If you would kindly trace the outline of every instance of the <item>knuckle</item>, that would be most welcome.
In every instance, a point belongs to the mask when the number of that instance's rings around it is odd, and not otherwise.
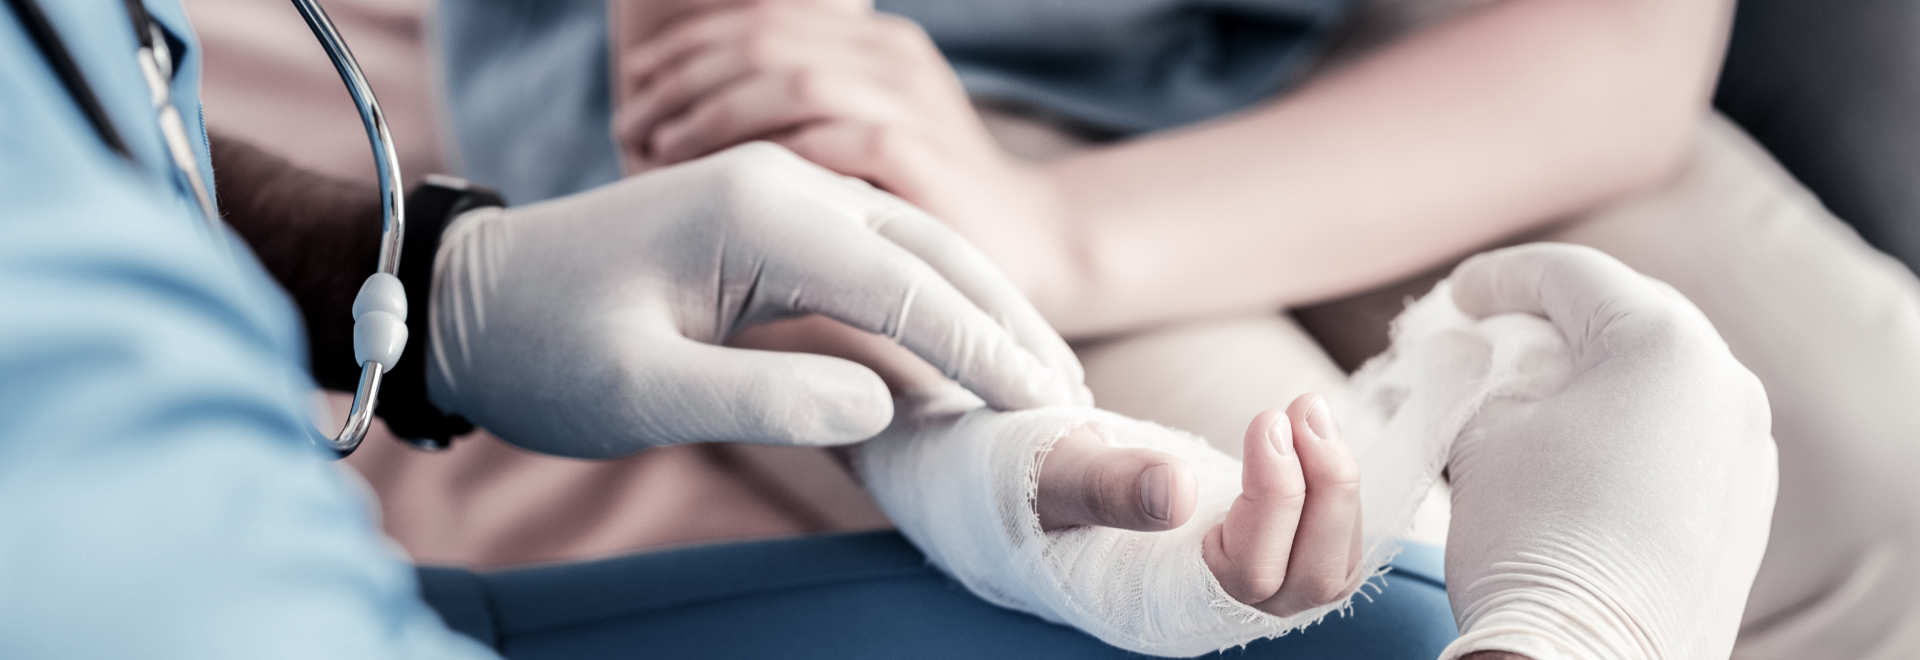
[[[771,30],[755,30],[744,38],[741,45],[741,56],[745,65],[749,70],[760,71],[777,67],[782,60],[780,49],[781,43],[778,34]]]
[[[1086,494],[1083,505],[1095,520],[1105,523],[1113,523],[1130,518],[1130,511],[1107,492],[1108,488],[1099,487]]]
[[[1654,312],[1634,314],[1622,321],[1639,335],[1658,346],[1671,346],[1677,349],[1688,342],[1695,333],[1689,319],[1673,311],[1661,309]]]
[[[831,99],[830,84],[825,74],[819,70],[802,68],[794,71],[788,77],[788,95],[794,104],[801,107],[813,109],[821,108]]]
[[[624,146],[639,146],[647,136],[646,127],[639,124],[640,116],[630,113],[617,114],[613,126],[615,139]]]
[[[651,73],[648,85],[653,91],[655,96],[660,98],[677,96],[682,93],[686,85],[685,74],[677,68],[662,67]]]
[[[1292,585],[1299,589],[1298,596],[1311,607],[1319,607],[1339,601],[1346,595],[1346,581],[1344,575],[1316,574],[1308,577]]]
[[[879,33],[892,44],[900,46],[917,47],[931,42],[929,35],[919,23],[903,17],[889,14],[876,14],[875,18]]]
[[[912,139],[905,131],[892,125],[878,124],[868,127],[865,154],[866,158],[883,171],[895,171],[908,162]]]
[[[1299,510],[1304,506],[1307,496],[1307,488],[1304,482],[1297,478],[1284,480],[1280,483],[1273,485],[1260,496],[1261,503],[1270,506],[1280,507],[1286,510]]]
[[[1085,506],[1098,520],[1114,523],[1132,520],[1141,511],[1136,498],[1130,496],[1134,492],[1131,487],[1133,475],[1122,462],[1113,462],[1099,466],[1093,476],[1092,486],[1086,494]]]
[[[1321,492],[1358,492],[1361,476],[1359,468],[1351,459],[1344,456],[1334,460],[1325,461],[1324,465],[1317,467],[1313,475],[1312,489]]]
[[[919,22],[907,18],[895,15],[884,15],[899,34],[918,43],[932,44],[932,40],[929,34]]]
[[[1616,320],[1604,331],[1611,335],[1607,341],[1595,344],[1599,349],[1618,356],[1637,356],[1646,363],[1668,365],[1672,368],[1689,368],[1696,373],[1702,373],[1731,358],[1716,332],[1677,310],[1662,310],[1633,314]]]
[[[676,137],[694,137],[724,132],[725,128],[733,124],[736,118],[735,109],[727,102],[706,104],[693,114]]]
[[[1281,589],[1283,580],[1281,577],[1259,572],[1236,572],[1224,576],[1216,575],[1216,579],[1220,581],[1222,588],[1231,596],[1244,603],[1255,604],[1269,599]]]

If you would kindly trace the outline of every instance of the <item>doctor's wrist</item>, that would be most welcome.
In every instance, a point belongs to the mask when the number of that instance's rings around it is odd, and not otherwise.
[[[226,223],[242,238],[299,309],[306,330],[311,373],[319,386],[336,391],[353,391],[360,371],[352,350],[352,305],[360,285],[377,263],[382,213],[376,188],[359,182],[342,180],[299,167],[284,158],[217,131],[208,132],[219,208]]]

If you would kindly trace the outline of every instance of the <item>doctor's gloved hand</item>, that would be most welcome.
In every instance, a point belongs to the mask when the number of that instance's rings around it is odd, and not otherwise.
[[[1471,317],[1518,312],[1546,318],[1566,339],[1571,373],[1563,388],[1538,400],[1491,399],[1459,436],[1448,464],[1454,509],[1447,548],[1447,588],[1463,635],[1442,655],[1446,660],[1481,651],[1508,651],[1534,659],[1725,658],[1730,654],[1747,596],[1766,546],[1778,476],[1768,403],[1759,381],[1735,358],[1705,317],[1676,291],[1593,249],[1537,243],[1470,258],[1452,274],[1454,301]]]
[[[463,416],[518,446],[550,454],[595,458],[627,455],[651,446],[709,440],[830,446],[861,441],[885,429],[892,417],[891,395],[879,376],[861,365],[832,357],[728,348],[717,345],[749,325],[815,313],[896,340],[998,409],[1092,402],[1074,354],[992,264],[952,232],[913,206],[860,181],[829,172],[769,143],[753,143],[575,195],[525,207],[480,209],[461,216],[446,230],[434,267],[427,388],[436,407]]]

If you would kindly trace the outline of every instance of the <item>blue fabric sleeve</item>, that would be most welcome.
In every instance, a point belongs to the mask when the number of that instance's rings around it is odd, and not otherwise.
[[[1228,114],[1262,102],[1296,83],[1346,16],[1352,0],[876,0],[876,9],[913,19],[925,28],[973,96],[1020,103],[1054,112],[1089,126],[1124,135],[1172,128]]]
[[[611,132],[607,8],[604,0],[448,0],[435,3],[440,63],[449,122],[462,177],[496,188],[509,203],[525,204],[580,191],[618,180],[622,174]]]
[[[294,308],[230,232],[210,232],[171,172],[133,56],[133,35],[117,0],[41,2],[138,160],[131,164],[104,147],[10,10],[0,14],[0,504],[0,657],[193,659],[324,658],[486,658],[490,652],[450,632],[419,600],[411,569],[376,533],[365,497],[307,441],[309,381]],[[173,90],[185,116],[198,130],[196,46],[176,4],[155,1],[154,14],[188,46]]]

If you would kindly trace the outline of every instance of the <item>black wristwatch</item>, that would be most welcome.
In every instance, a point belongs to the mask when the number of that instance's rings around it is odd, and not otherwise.
[[[384,377],[383,391],[374,411],[395,435],[417,448],[432,451],[446,448],[454,437],[471,432],[475,427],[462,417],[441,412],[429,401],[426,384],[429,307],[434,262],[445,227],[461,214],[477,208],[505,206],[497,192],[454,177],[429,174],[425,182],[409,193],[405,199],[406,225],[398,275],[407,293],[410,338],[399,361]]]

